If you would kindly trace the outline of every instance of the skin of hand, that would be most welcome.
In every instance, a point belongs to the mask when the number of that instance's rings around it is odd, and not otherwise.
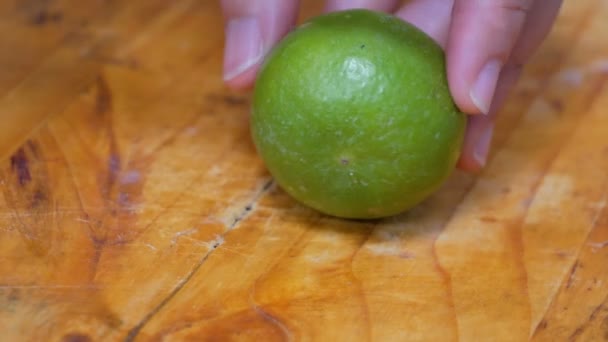
[[[562,0],[409,0],[403,4],[398,0],[327,0],[325,11],[335,11],[356,8],[364,8],[392,13],[422,29],[440,44],[446,52],[448,81],[453,98],[460,109],[467,114],[469,123],[461,156],[458,164],[459,168],[471,172],[479,171],[486,163],[492,137],[495,116],[509,91],[517,81],[524,65],[548,34],[560,9]],[[299,6],[299,0],[220,0],[226,20],[226,37],[224,61],[224,80],[229,87],[239,90],[253,86],[257,70],[264,56],[296,23]]]

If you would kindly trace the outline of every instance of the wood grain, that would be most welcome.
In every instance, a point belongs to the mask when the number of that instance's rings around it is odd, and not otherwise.
[[[227,91],[221,81],[223,22],[217,1],[176,0],[114,1],[0,1],[0,114],[0,340],[13,341],[301,341],[597,341],[608,340],[608,108],[607,2],[598,0],[566,1],[555,28],[529,66],[500,114],[489,165],[479,176],[456,172],[437,194],[408,213],[389,219],[365,222],[341,220],[323,216],[296,203],[273,182],[251,143],[248,124],[250,94]],[[300,19],[316,14],[322,2],[305,1]]]

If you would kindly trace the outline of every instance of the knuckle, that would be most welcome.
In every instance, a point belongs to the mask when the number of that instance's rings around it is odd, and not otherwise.
[[[493,2],[498,9],[508,12],[512,12],[514,14],[525,15],[531,10],[532,1],[528,0],[502,0]]]
[[[506,37],[510,37],[513,39],[518,36],[525,22],[527,16],[531,8],[532,1],[528,0],[501,0],[499,1],[486,1],[485,15],[484,15],[486,24],[489,29],[494,32],[500,33]]]

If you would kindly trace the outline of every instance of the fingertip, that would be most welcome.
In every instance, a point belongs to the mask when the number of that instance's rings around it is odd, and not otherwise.
[[[493,122],[486,117],[473,116],[468,118],[468,125],[460,158],[457,164],[457,167],[465,171],[472,172],[478,172],[484,168],[487,163],[493,136],[494,126]]]
[[[502,61],[494,58],[484,61],[482,56],[485,52],[477,52],[463,51],[471,48],[471,44],[461,40],[456,42],[457,46],[454,46],[454,38],[449,43],[446,60],[448,83],[453,99],[460,110],[471,115],[485,115],[489,114],[496,87],[502,68]]]
[[[264,55],[265,51],[263,44],[263,39],[260,27],[259,20],[255,17],[245,17],[243,18],[236,18],[229,20],[226,26],[226,39],[224,53],[224,65],[223,78],[228,83],[234,83],[233,80],[237,80],[248,79],[242,75],[247,74],[259,64]],[[244,81],[236,81],[236,83],[242,83]]]
[[[477,74],[476,78],[470,88],[468,93],[468,97],[479,113],[486,115],[490,113],[490,108],[492,104],[497,84],[502,68],[502,61],[495,59],[491,59],[485,63],[481,69]]]
[[[459,48],[454,46],[454,39],[450,38],[447,48],[446,57],[447,77],[451,95],[458,108],[464,113],[472,115],[482,114],[482,109],[473,100],[471,96],[471,87],[474,82],[474,74],[478,72],[471,69],[470,60],[470,56]],[[455,35],[452,31],[449,35]]]
[[[518,39],[528,11],[530,7],[531,0],[498,0],[490,2],[455,0],[447,48],[448,81],[455,101],[460,109],[469,114],[489,114],[503,66],[509,58],[514,45]]]
[[[237,75],[231,78],[224,78],[225,84],[230,88],[234,90],[248,90],[252,88],[255,82],[256,77],[258,69],[259,69],[259,65],[255,65]]]
[[[464,82],[457,76],[451,76],[450,67],[448,65],[448,82],[452,96],[454,102],[459,109],[464,113],[471,115],[484,115],[478,104],[474,103],[472,99],[469,91],[467,91],[468,85]]]
[[[457,163],[456,168],[460,170],[464,171],[468,173],[476,174],[481,172],[483,168],[479,165],[477,164],[475,160],[466,155],[461,155],[461,156]]]
[[[502,71],[496,89],[496,93],[488,116],[473,115],[468,117],[468,123],[462,150],[460,158],[457,164],[458,168],[467,172],[476,173],[481,171],[487,163],[494,131],[494,123],[496,114],[500,112],[501,108],[520,76],[522,71],[521,66],[508,64]]]
[[[265,55],[292,27],[296,20],[299,1],[295,0],[222,0],[222,7],[227,20],[224,53],[223,79],[229,87],[241,89],[248,88],[253,84],[257,70]]]

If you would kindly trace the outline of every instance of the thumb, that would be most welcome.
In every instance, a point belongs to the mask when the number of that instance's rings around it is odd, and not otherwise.
[[[246,88],[253,84],[257,70],[266,53],[291,29],[297,18],[299,0],[221,0],[223,12],[226,18],[224,58],[224,70],[223,75],[225,83],[234,88]]]
[[[509,58],[512,50],[519,37],[528,12],[532,4],[533,0],[497,0],[493,1],[477,0],[455,0],[453,11],[451,28],[447,48],[448,77],[451,91],[458,106],[466,113],[475,114],[479,113],[488,114],[490,109],[501,70]]]

